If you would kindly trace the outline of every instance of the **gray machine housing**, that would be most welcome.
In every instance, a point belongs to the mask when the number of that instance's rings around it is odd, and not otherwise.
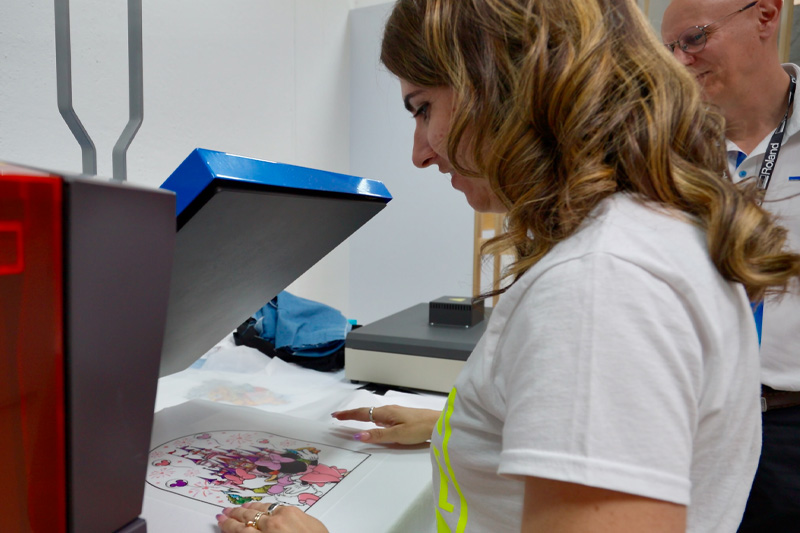
[[[350,332],[346,340],[345,357],[345,373],[347,378],[353,381],[379,383],[407,388],[449,392],[458,374],[485,330],[492,309],[485,310],[486,319],[471,327],[438,326],[429,324],[429,304],[421,303]]]
[[[184,370],[384,208],[392,198],[380,182],[312,169],[252,159],[198,148],[186,159],[162,186],[176,191],[178,204],[176,248],[160,372],[162,376]]]
[[[164,335],[175,234],[175,196],[168,192],[92,180],[64,178],[65,240],[65,343],[68,530],[74,532],[103,531],[146,532],[146,525],[141,515],[162,341]]]

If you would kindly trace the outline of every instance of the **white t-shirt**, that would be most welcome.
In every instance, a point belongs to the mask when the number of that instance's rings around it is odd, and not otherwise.
[[[779,300],[769,299],[765,302],[763,313],[761,350],[762,372],[762,382],[776,389],[795,391],[800,390],[800,290],[796,289]],[[800,253],[800,114],[797,110],[800,99],[800,87],[795,94],[794,111],[787,123],[783,141],[766,195],[763,207],[779,217],[779,223],[788,229],[789,245],[793,251]],[[740,150],[732,141],[727,142],[729,168],[734,182],[757,175],[772,136],[771,131],[754,150],[737,166]],[[800,69],[797,65],[785,64],[784,69],[795,76],[800,84]]]
[[[688,532],[734,532],[739,524],[757,464],[760,447],[759,369],[757,335],[744,287],[723,280],[709,258],[703,232],[687,222],[642,204],[621,193],[602,203],[576,234],[559,244],[501,297],[484,334],[457,380],[432,437],[433,485],[439,531],[516,532],[520,529],[525,476],[534,476],[603,488],[688,505]]]

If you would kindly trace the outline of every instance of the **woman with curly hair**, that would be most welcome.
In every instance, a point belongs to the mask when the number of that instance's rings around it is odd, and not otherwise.
[[[376,420],[382,427],[355,435],[361,441],[415,443],[431,440],[434,499],[438,531],[469,532],[731,532],[737,529],[757,464],[760,445],[759,367],[757,334],[749,302],[790,289],[800,274],[800,257],[784,251],[785,233],[751,196],[722,178],[726,166],[723,119],[704,105],[694,80],[659,42],[633,0],[399,0],[386,25],[381,55],[383,64],[400,79],[404,104],[416,121],[412,159],[418,167],[437,166],[476,210],[507,212],[506,231],[487,245],[490,251],[514,248],[516,257],[484,335],[455,384],[442,414],[393,406],[333,413],[337,419]],[[262,531],[326,530],[318,521],[296,512],[276,513],[255,523]],[[260,507],[232,510],[220,518],[223,532],[242,531]]]

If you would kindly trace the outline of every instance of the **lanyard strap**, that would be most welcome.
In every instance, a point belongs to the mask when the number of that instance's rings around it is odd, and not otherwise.
[[[796,80],[794,76],[790,75],[790,79],[789,98],[787,106],[787,110],[780,124],[773,134],[771,138],[760,169],[758,177],[758,189],[762,191],[766,191],[768,187],[781,147],[786,125],[795,94],[796,84]]]
[[[795,93],[796,85],[796,80],[794,76],[790,75],[790,79],[789,98],[787,106],[787,110],[780,124],[773,134],[764,157],[759,173],[758,180],[758,189],[765,193],[769,185],[773,170],[778,158],[790,109],[792,105]],[[759,346],[761,346],[762,337],[764,301],[763,300],[752,305],[758,336]]]

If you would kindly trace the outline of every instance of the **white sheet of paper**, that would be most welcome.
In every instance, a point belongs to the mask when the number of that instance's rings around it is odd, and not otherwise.
[[[430,462],[427,448],[390,448],[362,443],[351,439],[355,430],[245,407],[233,406],[200,400],[193,400],[156,413],[152,437],[151,456],[143,513],[151,533],[182,531],[217,532],[215,515],[240,498],[259,498],[265,502],[277,501],[295,505],[323,521],[332,533],[352,531],[389,532],[429,531],[433,520]]]
[[[313,407],[321,408],[339,401],[338,397],[359,388],[344,378],[344,371],[334,372],[320,372],[308,370],[275,358],[270,358],[254,349],[244,346],[236,346],[230,335],[214,347],[189,369],[160,378],[155,411],[194,399],[203,399],[232,404],[250,406],[270,411],[290,414],[302,408],[309,412],[295,415],[304,417],[308,414],[317,414]]]

